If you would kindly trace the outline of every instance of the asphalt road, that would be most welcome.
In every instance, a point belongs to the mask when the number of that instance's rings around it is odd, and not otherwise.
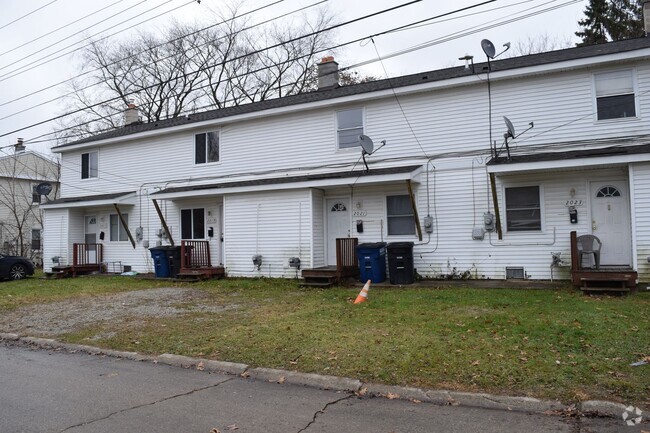
[[[285,384],[272,383],[157,364],[63,351],[33,350],[25,347],[0,345],[0,433],[52,432],[87,433],[95,432],[118,433],[224,433],[229,431],[270,433],[279,432],[370,432],[374,433],[407,432],[458,432],[505,433],[509,432],[544,433],[610,433],[619,432],[640,433],[648,424],[627,428],[620,419],[594,418],[566,418],[548,415],[457,406],[438,406],[431,404],[379,398],[361,398],[354,395]]]

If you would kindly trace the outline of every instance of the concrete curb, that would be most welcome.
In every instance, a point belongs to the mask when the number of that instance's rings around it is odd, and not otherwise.
[[[246,377],[251,379],[283,384],[283,383],[344,392],[353,392],[361,396],[380,397],[430,403],[438,405],[450,405],[538,413],[559,413],[568,411],[572,408],[557,401],[547,401],[534,398],[503,396],[481,393],[474,393],[438,390],[428,390],[417,388],[365,383],[355,379],[267,368],[250,368],[245,364],[188,357],[166,353],[158,356],[150,356],[137,353],[102,349],[91,346],[63,343],[52,339],[29,337],[22,337],[16,334],[0,333],[0,341],[13,342],[22,345],[48,349],[85,353],[139,361],[145,361],[183,368],[194,368],[198,370]],[[612,417],[620,417],[626,406],[615,402],[592,400],[579,404],[580,412]]]

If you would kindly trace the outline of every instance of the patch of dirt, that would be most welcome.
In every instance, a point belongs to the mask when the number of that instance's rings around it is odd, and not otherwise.
[[[235,304],[224,306],[214,305],[203,291],[187,288],[159,288],[126,292],[112,295],[87,297],[67,300],[53,303],[29,305],[0,315],[0,328],[5,332],[44,336],[54,336],[78,331],[86,327],[109,321],[120,321],[158,317],[168,317],[199,312],[211,312],[216,313],[237,308]]]

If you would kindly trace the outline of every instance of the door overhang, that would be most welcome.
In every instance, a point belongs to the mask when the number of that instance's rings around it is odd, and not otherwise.
[[[46,203],[40,204],[40,208],[46,209],[69,208],[84,208],[119,205],[124,206],[132,206],[136,205],[136,192],[122,192],[116,193],[98,195],[62,198],[57,199]]]

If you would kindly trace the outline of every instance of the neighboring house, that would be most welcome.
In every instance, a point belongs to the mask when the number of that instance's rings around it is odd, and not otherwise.
[[[598,235],[603,241],[601,264],[633,267],[642,279],[650,282],[650,37],[499,60],[485,62],[338,88],[335,61],[326,58],[320,65],[319,91],[145,124],[134,124],[52,149],[62,160],[62,199],[45,206],[45,255],[71,258],[71,243],[102,242],[105,262],[120,261],[138,271],[153,270],[148,247],[167,240],[152,200],[156,201],[177,245],[180,239],[209,240],[214,263],[223,263],[229,276],[294,277],[289,258],[300,257],[303,270],[336,263],[335,238],[356,236],[360,242],[413,241],[416,272],[423,276],[503,279],[511,274],[536,279],[551,278],[552,252],[560,252],[567,262],[570,256],[570,232]],[[376,153],[365,156],[370,170],[366,171],[357,137],[362,133],[374,139]],[[534,121],[534,128],[504,144],[505,115],[520,133]],[[556,277],[568,278],[568,272],[555,269]],[[251,261],[254,254],[262,257],[259,266]],[[476,60],[483,56],[477,40]],[[498,214],[496,223],[483,219]],[[122,221],[133,235],[133,246]]]
[[[57,163],[45,157],[33,152],[16,150],[5,156],[0,157],[0,253],[25,256],[34,260],[37,264],[41,264],[42,213],[40,205],[58,197],[59,188],[58,179],[59,168]],[[42,195],[37,192],[37,185],[47,183],[51,185],[51,191],[46,195]],[[21,147],[20,142],[16,149]]]

